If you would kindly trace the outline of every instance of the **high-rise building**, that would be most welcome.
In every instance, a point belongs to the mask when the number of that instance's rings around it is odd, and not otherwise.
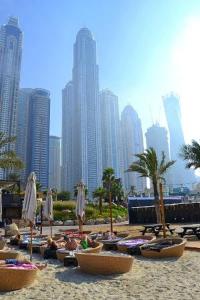
[[[74,181],[74,175],[72,161],[72,148],[73,134],[72,130],[73,128],[72,124],[73,120],[73,84],[70,80],[69,84],[68,82],[62,92],[62,165],[61,172],[62,176],[61,177],[61,186],[63,191],[69,191],[73,194],[73,188],[75,184]]]
[[[119,116],[118,97],[108,90],[106,89],[100,92],[100,97],[101,119],[101,125],[102,147],[102,165],[103,169],[110,167],[115,170],[115,174],[119,179],[120,175],[120,125]]]
[[[154,124],[149,128],[147,129],[146,136],[146,140],[147,148],[153,147],[155,150],[159,161],[161,161],[162,156],[162,152],[164,152],[166,157],[166,161],[169,161],[170,159],[169,151],[168,134],[167,130],[165,127],[161,127],[158,123]],[[170,184],[171,182],[171,171],[169,170],[164,177],[165,177],[166,181],[166,184]],[[174,166],[170,167],[173,168],[173,167]]]
[[[122,156],[122,165],[124,174],[123,179],[124,185],[127,191],[130,191],[131,186],[134,186],[137,192],[143,192],[146,186],[146,179],[139,177],[139,174],[132,172],[125,172],[133,162],[137,160],[133,155],[144,152],[143,139],[142,127],[141,122],[136,111],[134,110],[132,106],[128,105],[124,109],[121,115],[121,134]]]
[[[90,197],[92,193],[101,182],[102,173],[101,150],[101,139],[100,116],[99,94],[98,75],[98,67],[96,63],[96,43],[92,36],[91,32],[86,28],[83,28],[78,32],[74,46],[74,53],[73,76],[72,85],[73,89],[72,114],[72,122],[70,125],[72,128],[72,139],[65,142],[67,143],[71,143],[72,147],[72,170],[73,174],[72,176],[73,180],[71,190],[81,179],[87,185]],[[62,145],[62,154],[68,146],[64,142],[64,136],[61,137],[63,138]],[[68,118],[69,114],[68,112],[63,118]],[[63,166],[63,171],[66,170],[67,166]],[[62,134],[65,135],[64,129]]]
[[[60,185],[61,173],[60,154],[61,150],[60,141],[60,137],[54,136],[50,136],[49,141],[49,187],[58,190],[56,191],[60,191]]]
[[[37,181],[39,181],[41,185],[43,190],[47,188],[48,186],[49,159],[49,138],[50,116],[50,92],[44,89],[38,88],[33,91],[31,95],[31,99],[29,107],[29,126],[28,149],[30,157],[28,166],[30,171],[34,171],[36,174]]]
[[[16,110],[18,97],[20,76],[21,63],[22,47],[22,33],[18,25],[18,19],[10,16],[8,23],[0,27],[0,131],[5,133],[8,137],[16,136]],[[8,150],[9,149],[15,150],[15,143],[13,143],[8,146]],[[3,178],[7,175],[1,170],[0,177]]]
[[[29,110],[29,106],[31,95],[33,91],[33,89],[29,88],[23,88],[19,90],[19,97],[17,105],[17,137],[16,148],[16,152],[19,158],[24,162],[25,168],[20,171],[20,179],[22,184],[25,185],[28,174],[27,166],[28,164],[28,153],[27,149],[28,141],[28,136]]]
[[[185,162],[181,159],[180,155],[180,151],[181,147],[185,144],[184,136],[182,126],[181,115],[181,111],[180,106],[179,97],[172,93],[168,95],[163,97],[164,108],[168,126],[170,138],[170,155],[172,160],[176,160],[176,162],[173,167],[172,174],[172,181],[174,185],[184,184],[188,184],[191,183],[191,185],[194,178],[190,171],[185,169]]]
[[[19,137],[17,140],[17,153],[22,159],[25,164],[25,170],[21,174],[21,179],[23,184],[25,184],[27,177],[32,170],[36,173],[37,180],[41,185],[43,190],[48,189],[49,158],[49,136],[50,114],[50,93],[46,90],[37,88],[39,89],[20,89],[20,96],[18,104],[18,120],[17,133]]]

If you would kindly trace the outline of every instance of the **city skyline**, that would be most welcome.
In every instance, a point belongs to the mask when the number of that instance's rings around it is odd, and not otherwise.
[[[191,49],[194,44],[198,50],[198,34],[200,30],[200,2],[194,1],[178,5],[178,1],[169,1],[163,5],[158,1],[146,1],[145,5],[131,1],[118,1],[118,5],[114,5],[114,1],[106,2],[106,10],[104,10],[104,3],[100,4],[96,1],[83,1],[76,1],[77,4],[67,3],[61,0],[57,14],[54,14],[56,2],[43,1],[42,5],[37,1],[31,1],[31,11],[26,1],[20,1],[11,0],[8,4],[4,1],[0,9],[0,23],[5,23],[9,14],[19,15],[20,25],[23,29],[24,37],[22,68],[22,82],[21,87],[33,87],[42,86],[51,91],[52,99],[51,122],[51,134],[61,136],[61,125],[56,121],[61,115],[61,91],[66,82],[70,77],[70,71],[72,67],[72,59],[71,46],[76,31],[85,25],[91,30],[98,44],[98,63],[100,67],[100,89],[109,87],[119,98],[120,113],[127,104],[131,104],[139,114],[143,122],[143,132],[157,120],[163,126],[167,126],[162,106],[162,96],[172,90],[180,95],[182,110],[183,126],[187,143],[193,138],[199,139],[198,129],[194,121],[195,117],[191,119],[191,115],[198,117],[195,101],[199,99],[196,81],[193,75],[198,78],[197,68],[199,60],[195,49],[194,57]],[[190,74],[184,71],[184,66],[189,66],[188,61],[192,57],[192,66],[195,72],[189,68]],[[36,13],[39,9],[45,13],[40,16]],[[55,43],[51,43],[52,33],[54,33]],[[165,32],[165,40],[163,40],[163,32]],[[120,19],[115,17],[120,13]],[[131,13],[136,18],[130,18]],[[32,48],[32,43],[38,46]],[[166,17],[170,11],[170,18]],[[116,35],[115,28],[119,29]],[[108,22],[111,18],[112,22]],[[48,68],[49,72],[45,72]]]

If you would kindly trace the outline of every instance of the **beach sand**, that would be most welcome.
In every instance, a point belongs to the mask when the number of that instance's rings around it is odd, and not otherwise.
[[[117,300],[121,299],[142,300],[200,300],[200,252],[195,252],[185,251],[183,256],[178,259],[166,259],[158,260],[146,259],[140,256],[135,257],[132,271],[126,274],[117,276],[97,276],[85,274],[75,268],[67,267],[63,267],[63,264],[56,260],[50,260],[46,269],[40,272],[38,279],[32,286],[22,290],[5,293],[0,293],[0,299],[5,300],[11,299],[22,300],[27,299],[44,300],[53,299],[57,300],[68,299],[81,299],[93,300],[108,299]],[[34,261],[41,261],[40,255],[34,254]]]

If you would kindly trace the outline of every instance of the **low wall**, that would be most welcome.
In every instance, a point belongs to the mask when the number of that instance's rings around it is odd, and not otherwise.
[[[200,224],[200,203],[186,203],[165,205],[165,216],[166,222],[173,223],[185,223],[190,222],[195,223],[199,222]],[[128,208],[129,216],[129,223],[132,224],[141,224],[156,223],[156,219],[155,208],[154,206],[144,206],[142,207],[130,207]]]

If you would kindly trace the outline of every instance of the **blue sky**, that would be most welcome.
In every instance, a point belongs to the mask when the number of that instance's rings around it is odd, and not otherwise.
[[[198,113],[200,94],[197,78],[200,78],[200,52],[193,49],[200,49],[200,0],[77,0],[0,0],[0,24],[6,23],[9,15],[19,16],[20,27],[23,31],[23,53],[21,79],[21,87],[41,87],[51,90],[51,134],[61,135],[61,92],[66,83],[70,80],[73,60],[72,51],[77,31],[84,26],[88,27],[92,32],[97,44],[97,61],[99,65],[100,88],[109,88],[119,97],[120,111],[128,104],[133,105],[142,120],[144,133],[147,127],[157,120],[162,124],[165,124],[161,97],[172,90],[181,96],[183,122],[186,140],[188,142],[193,138],[199,139]]]

